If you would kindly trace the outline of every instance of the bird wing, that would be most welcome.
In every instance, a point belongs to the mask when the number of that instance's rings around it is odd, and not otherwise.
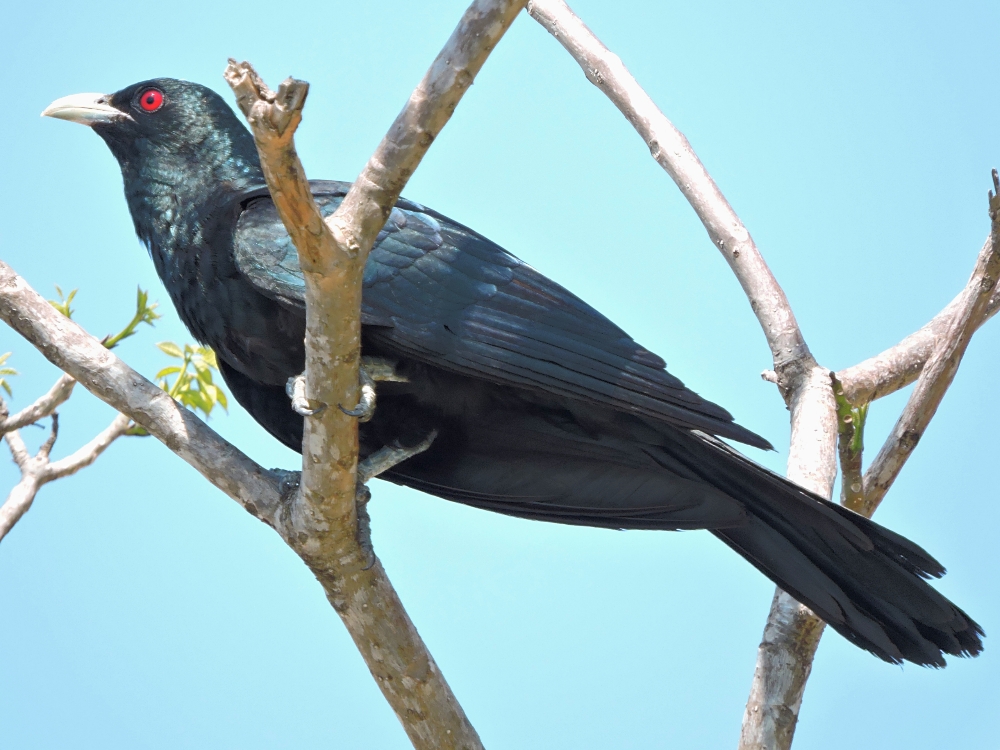
[[[369,256],[364,275],[362,324],[378,327],[377,339],[402,355],[450,371],[501,384],[604,405],[685,428],[697,429],[766,449],[769,442],[737,424],[725,409],[699,396],[668,372],[664,360],[641,346],[595,309],[483,236],[419,204],[401,199],[392,211]],[[233,241],[237,267],[260,292],[288,306],[304,309],[304,282],[297,254],[265,188],[247,192],[241,198],[243,205]],[[334,213],[350,186],[347,182],[311,182],[314,196],[324,216]]]

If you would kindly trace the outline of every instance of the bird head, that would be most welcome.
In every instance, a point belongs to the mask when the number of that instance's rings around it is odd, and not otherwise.
[[[151,178],[170,182],[211,179],[216,182],[260,182],[260,168],[252,136],[233,111],[217,93],[200,84],[169,78],[157,78],[134,84],[111,94],[77,94],[57,99],[43,111],[41,115],[87,125],[105,141],[120,164],[127,183],[132,178]]]

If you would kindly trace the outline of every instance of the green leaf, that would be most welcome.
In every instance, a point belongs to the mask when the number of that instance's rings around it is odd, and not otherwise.
[[[48,300],[53,307],[67,318],[71,318],[74,311],[70,306],[79,289],[72,289],[68,295],[64,295],[63,290],[57,285],[55,285],[56,290],[59,297],[59,301],[52,300]]]
[[[180,399],[182,403],[194,409],[199,409],[204,412],[206,416],[210,414],[212,408],[212,404],[208,398],[199,390],[192,389],[185,392]]]
[[[162,316],[155,312],[156,303],[149,305],[148,300],[148,293],[137,287],[136,311],[129,324],[117,334],[106,336],[103,342],[108,349],[113,348],[123,340],[135,334],[139,325],[145,323],[151,326]]]
[[[167,376],[176,374],[181,372],[181,367],[175,366],[171,366],[161,370],[155,375],[155,379],[159,380]]]
[[[184,354],[177,344],[167,341],[169,342],[160,342],[155,345],[168,356],[184,359]]]
[[[7,377],[16,375],[19,373],[13,368],[4,366],[0,366],[0,387],[10,396],[12,396],[12,389],[10,384],[7,380]],[[12,352],[8,352],[0,355],[0,365],[6,364],[7,359],[11,356]]]
[[[168,355],[182,360],[181,364],[164,368],[155,376],[159,381],[159,386],[187,408],[203,412],[208,418],[217,405],[228,410],[228,401],[225,393],[214,382],[213,368],[217,370],[217,361],[211,348],[185,344],[183,348],[172,342],[162,342],[157,346]],[[171,386],[170,376],[176,376]]]

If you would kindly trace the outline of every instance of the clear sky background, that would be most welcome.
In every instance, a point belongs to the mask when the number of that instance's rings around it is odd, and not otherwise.
[[[963,287],[987,231],[989,169],[1000,164],[996,2],[675,3],[577,0],[574,6],[688,137],[754,236],[791,301],[812,350],[824,365],[839,369],[880,351],[925,323]],[[151,438],[119,440],[93,468],[43,489],[33,509],[0,546],[0,746],[7,748],[405,748],[409,744],[316,582],[280,539]],[[411,615],[488,748],[734,748],[773,585],[707,533],[596,531],[509,519],[375,481],[372,508],[375,547]],[[462,14],[464,1],[398,2],[211,3],[38,0],[4,5],[0,61],[4,84],[0,255],[42,293],[79,286],[77,320],[98,336],[118,329],[131,316],[137,283],[161,301],[164,319],[120,347],[122,357],[149,376],[165,364],[155,341],[188,339],[131,228],[116,162],[87,128],[37,117],[51,99],[81,91],[109,92],[154,75],[186,78],[226,91],[221,75],[227,56],[251,60],[273,85],[290,73],[313,84],[298,144],[310,177],[353,179]],[[667,360],[673,373],[775,443],[779,452],[752,457],[783,471],[788,439],[787,413],[775,388],[758,377],[771,358],[745,297],[688,206],[627,123],[554,40],[526,15],[516,20],[404,193],[477,229],[586,299]],[[976,335],[953,389],[876,519],[924,545],[950,569],[938,587],[976,617],[991,637],[980,659],[952,661],[945,671],[885,665],[831,632],[824,637],[805,697],[796,748],[995,748],[1000,729],[1000,578],[996,384],[1000,358],[1000,321]],[[298,461],[235,407],[210,423],[265,466],[294,467]],[[14,350],[16,409],[44,392],[57,374],[30,346],[2,327],[0,351]],[[112,411],[81,389],[64,409],[58,456],[76,448],[112,418]],[[872,407],[869,460],[905,401],[901,393]],[[15,483],[16,471],[1,459],[0,491]]]

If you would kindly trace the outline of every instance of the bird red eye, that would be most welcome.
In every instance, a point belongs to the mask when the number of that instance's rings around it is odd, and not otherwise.
[[[148,89],[142,93],[139,99],[139,103],[142,109],[147,112],[153,112],[159,109],[163,103],[163,95],[158,89]]]

